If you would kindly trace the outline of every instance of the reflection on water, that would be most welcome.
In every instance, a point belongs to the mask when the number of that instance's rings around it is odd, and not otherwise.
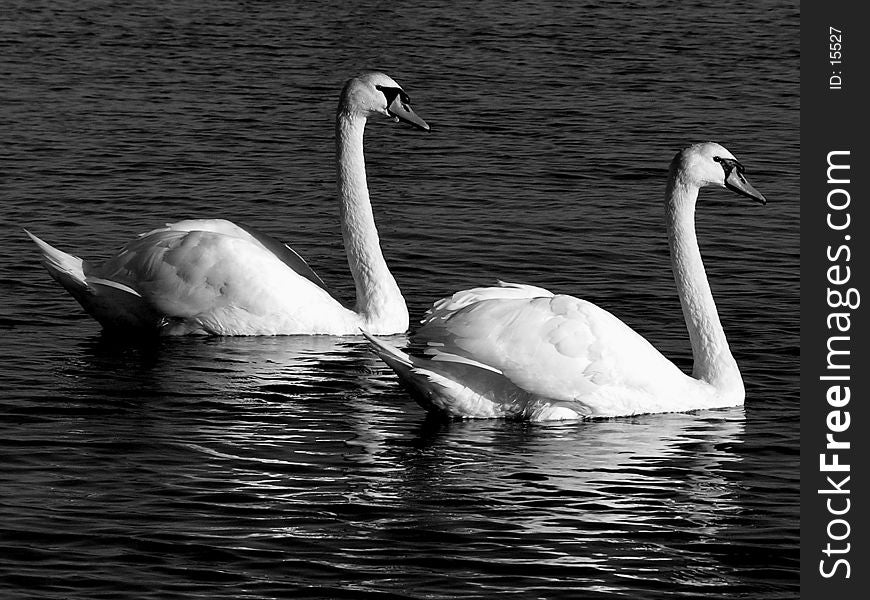
[[[13,548],[32,547],[55,530],[42,516],[45,510],[65,515],[64,535],[55,542],[95,558],[99,547],[122,559],[127,582],[148,581],[148,564],[171,562],[184,569],[222,568],[229,580],[241,580],[277,555],[294,562],[293,574],[270,573],[268,580],[322,588],[327,597],[374,580],[384,590],[399,591],[409,578],[422,594],[444,588],[441,574],[476,566],[476,581],[451,585],[489,595],[512,581],[539,581],[556,596],[559,590],[614,591],[602,582],[606,573],[618,574],[644,589],[668,583],[667,572],[695,573],[700,582],[722,567],[708,544],[722,542],[746,508],[740,501],[745,411],[736,409],[576,423],[446,422],[425,417],[360,339],[306,338],[164,340],[132,345],[98,336],[73,343],[74,355],[57,367],[57,377],[69,386],[62,396],[41,399],[43,417],[18,431],[19,440],[28,440],[34,450],[7,463],[4,488],[20,511],[5,531]],[[95,561],[77,575],[120,584]],[[386,561],[403,574],[392,583],[379,575]],[[737,582],[737,575],[716,574],[722,584]],[[69,565],[55,565],[59,577],[70,576]],[[36,553],[36,560],[48,560],[49,551]]]
[[[558,508],[572,523],[607,522],[624,524],[656,521],[679,505],[683,519],[695,515],[712,525],[724,515],[711,510],[719,497],[727,498],[734,493],[732,478],[742,458],[734,449],[740,444],[744,426],[742,408],[701,415],[660,415],[621,420],[575,423],[536,424],[477,422],[426,422],[411,442],[415,450],[402,456],[403,481],[423,486],[416,495],[417,499],[467,487],[488,489],[488,500],[531,508]],[[547,509],[545,522],[555,516]],[[525,525],[534,529],[535,519]]]
[[[627,591],[649,597],[674,594],[673,585],[689,586],[680,595],[751,592],[762,581],[788,581],[796,563],[795,550],[782,550],[782,532],[796,525],[786,504],[764,529],[756,524],[771,496],[780,492],[763,474],[773,466],[747,432],[747,411],[742,408],[583,422],[537,424],[497,421],[447,422],[425,416],[360,338],[298,337],[205,339],[160,339],[140,344],[96,336],[59,336],[51,353],[52,394],[36,390],[1,402],[3,439],[14,440],[0,476],[5,508],[15,514],[2,528],[13,558],[7,569],[33,576],[47,593],[86,598],[95,587],[150,589],[156,564],[162,578],[192,592],[191,573],[205,586],[233,582],[267,596],[274,586],[301,596],[338,597],[363,588],[398,594],[413,585],[416,597],[492,596],[513,588],[539,587],[545,597],[609,597]],[[37,331],[19,330],[12,337],[18,347],[41,343]],[[57,547],[76,559],[52,564],[52,578],[33,565],[53,561]],[[73,576],[84,582],[80,597],[60,584]],[[398,335],[389,341],[401,346],[408,340]]]
[[[578,590],[603,598],[625,589],[654,595],[677,583],[691,586],[684,596],[726,588],[747,591],[758,581],[788,577],[762,569],[753,577],[754,560],[778,534],[759,530],[745,516],[757,511],[746,453],[746,416],[743,408],[585,422],[535,424],[499,421],[446,422],[426,417],[360,339],[309,337],[157,340],[148,344],[122,344],[99,335],[69,342],[52,375],[64,392],[1,403],[6,427],[19,418],[13,439],[31,451],[11,454],[0,477],[7,507],[16,508],[3,533],[13,551],[34,548],[8,567],[33,573],[32,561],[49,561],[59,546],[78,559],[53,566],[56,579],[41,577],[49,589],[71,576],[118,590],[150,585],[154,564],[165,570],[162,577],[189,590],[192,571],[204,586],[225,579],[266,594],[275,585],[302,595],[313,585],[317,597],[338,597],[358,588],[399,594],[413,584],[416,597],[442,597],[445,589],[461,595],[493,595],[515,587],[539,586],[546,597],[574,597]],[[736,556],[728,540],[735,537],[753,542]],[[63,519],[63,536],[55,537],[56,523],[44,518],[46,511]],[[115,557],[116,568],[104,568],[103,552]],[[469,580],[455,578],[461,572],[475,573]],[[289,568],[275,571],[275,560]]]

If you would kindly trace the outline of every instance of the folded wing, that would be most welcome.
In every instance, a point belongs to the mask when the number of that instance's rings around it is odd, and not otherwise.
[[[681,372],[642,337],[608,312],[591,303],[571,296],[555,295],[540,288],[503,284],[499,287],[479,288],[458,293],[435,304],[424,320],[423,327],[414,335],[414,342],[424,346],[424,352],[434,361],[472,361],[500,373],[515,386],[535,396],[553,401],[591,403],[591,414],[597,414],[596,398],[649,393],[650,382],[684,376]]]

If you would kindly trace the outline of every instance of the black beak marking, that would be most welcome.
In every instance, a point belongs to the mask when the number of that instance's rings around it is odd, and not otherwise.
[[[387,106],[391,105],[395,100],[398,97],[402,104],[406,105],[410,105],[410,98],[403,90],[399,88],[376,85],[375,88],[383,93],[387,102]]]
[[[744,167],[735,159],[722,158],[718,156],[713,156],[713,161],[720,163],[725,173],[726,181],[733,169],[737,169],[738,173],[743,179]]]
[[[739,194],[750,198],[762,204],[766,204],[766,199],[757,192],[746,179],[745,175],[745,169],[741,163],[735,159],[731,159],[714,156],[713,160],[722,166],[725,176],[725,184],[727,188]],[[737,177],[742,187],[735,185],[731,183],[732,174]]]
[[[376,85],[376,89],[384,94],[387,104],[387,113],[394,118],[428,132],[430,129],[423,119],[416,115],[410,105],[411,104],[410,97],[401,88]]]

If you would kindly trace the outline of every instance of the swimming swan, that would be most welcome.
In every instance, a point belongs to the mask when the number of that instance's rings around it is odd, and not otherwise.
[[[705,273],[695,233],[694,212],[699,189],[707,185],[723,186],[764,204],[766,200],[745,178],[744,167],[722,146],[713,142],[693,145],[677,153],[670,166],[665,205],[668,236],[673,271],[693,352],[694,368],[690,378],[647,341],[612,314],[587,301],[532,286],[499,282],[499,287],[484,287],[460,291],[435,303],[425,315],[422,326],[412,337],[412,346],[424,346],[427,357],[412,356],[368,335],[375,352],[396,372],[400,380],[424,408],[456,418],[517,418],[545,420],[627,416],[641,413],[674,412],[741,405],[746,395],[738,366],[729,349]]]
[[[359,335],[360,327],[377,334],[401,333],[408,329],[409,318],[406,303],[382,255],[367,188],[362,136],[368,117],[381,115],[428,131],[428,124],[413,112],[408,96],[394,80],[382,73],[372,72],[350,79],[342,90],[336,116],[336,163],[343,241],[356,289],[356,306],[352,311],[338,302],[302,258],[287,246],[250,228],[224,220],[183,220],[149,232],[127,244],[118,255],[97,266],[54,248],[27,231],[40,249],[48,272],[106,329],[153,329],[164,335],[204,334],[235,335],[317,334]]]

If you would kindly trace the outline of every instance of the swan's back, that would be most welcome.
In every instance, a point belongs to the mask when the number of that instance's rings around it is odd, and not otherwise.
[[[158,313],[170,316],[176,330],[163,333],[187,333],[198,331],[222,335],[260,335],[286,331],[329,333],[336,327],[346,330],[354,325],[346,322],[353,315],[347,310],[347,318],[336,324],[335,311],[329,310],[335,302],[326,290],[288,268],[287,264],[244,230],[230,223],[217,223],[212,230],[167,227],[152,231],[132,241],[117,256],[96,267],[85,266],[86,277],[112,281],[132,287]],[[299,306],[297,310],[275,310],[287,306]],[[238,232],[242,235],[234,235],[217,231]]]
[[[139,236],[141,238],[166,230],[194,232],[209,232],[238,238],[258,244],[265,250],[273,254],[295,272],[323,289],[332,295],[332,292],[302,257],[289,246],[247,225],[237,223],[224,219],[189,219],[172,223]]]
[[[456,308],[447,311],[444,302],[436,306],[414,339],[434,361],[457,362],[455,357],[480,364],[500,373],[514,385],[534,396],[561,402],[581,402],[589,415],[608,415],[618,406],[648,402],[650,397],[668,395],[691,384],[691,380],[642,337],[610,313],[587,301],[564,295],[537,295],[538,288],[480,288],[471,291],[479,300],[462,302],[463,298],[449,298]]]

